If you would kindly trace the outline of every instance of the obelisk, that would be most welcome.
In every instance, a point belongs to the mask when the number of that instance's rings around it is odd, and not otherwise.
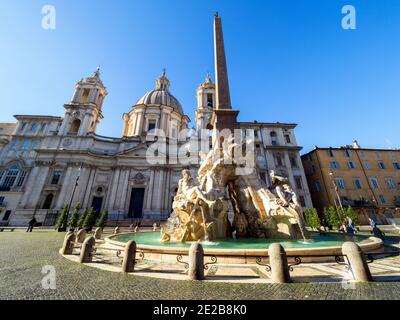
[[[232,110],[229,86],[228,74],[222,26],[222,21],[217,12],[214,17],[214,43],[215,67],[216,89],[216,107],[213,112],[212,121],[214,131],[213,134],[213,144],[214,148],[221,148],[221,134],[222,130],[230,130],[233,135],[234,129],[240,128],[237,122],[237,118],[239,111]]]

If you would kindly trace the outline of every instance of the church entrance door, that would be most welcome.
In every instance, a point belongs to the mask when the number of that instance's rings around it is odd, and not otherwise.
[[[143,217],[143,207],[144,201],[145,189],[143,188],[133,188],[132,190],[130,202],[129,212],[128,214],[129,218],[133,218],[140,219]]]
[[[94,209],[96,217],[98,217],[100,215],[102,207],[103,201],[103,197],[93,197],[92,206],[93,210]]]

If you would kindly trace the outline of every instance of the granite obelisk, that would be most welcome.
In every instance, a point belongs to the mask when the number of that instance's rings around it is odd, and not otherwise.
[[[237,118],[239,111],[232,110],[226,58],[225,51],[224,40],[221,17],[216,13],[214,17],[214,44],[215,66],[216,90],[216,107],[213,112],[212,121],[214,131],[213,134],[213,144],[214,148],[221,148],[221,141],[222,131],[230,130],[233,135],[234,129],[240,128],[237,122]],[[222,135],[226,138],[226,134]]]

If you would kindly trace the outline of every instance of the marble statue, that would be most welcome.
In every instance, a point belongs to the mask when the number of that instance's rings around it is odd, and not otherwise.
[[[211,150],[204,159],[198,171],[196,180],[193,178],[189,170],[183,170],[177,193],[173,203],[173,213],[167,222],[161,229],[163,242],[174,241],[183,242],[190,241],[224,239],[234,236],[238,238],[248,237],[263,238],[282,238],[307,239],[308,236],[302,215],[302,210],[296,194],[291,187],[287,178],[276,175],[272,171],[273,192],[262,184],[255,168],[252,173],[245,175],[237,175],[237,169],[238,165],[233,156],[239,145],[235,143],[233,137],[225,141],[221,149]],[[228,218],[230,203],[234,213],[234,218],[232,224]]]

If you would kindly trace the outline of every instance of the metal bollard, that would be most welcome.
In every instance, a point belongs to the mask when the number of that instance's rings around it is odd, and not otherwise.
[[[364,255],[360,247],[356,243],[352,242],[345,242],[342,246],[342,254],[348,258],[354,276],[354,280],[360,282],[365,282],[372,281],[372,276]]]
[[[87,238],[82,245],[80,254],[79,261],[81,263],[87,263],[92,262],[92,255],[93,247],[95,243],[95,238],[92,236],[91,236]]]
[[[286,253],[283,247],[278,243],[274,243],[270,245],[268,251],[271,268],[271,279],[276,283],[287,283],[291,282],[290,273],[289,274],[288,263]]]
[[[136,242],[131,240],[126,244],[124,252],[124,256],[122,264],[122,272],[128,273],[130,272],[134,272],[136,260]]]
[[[189,255],[189,268],[188,275],[190,280],[203,280],[205,279],[204,272],[204,251],[202,245],[199,243],[193,243],[190,248]]]

